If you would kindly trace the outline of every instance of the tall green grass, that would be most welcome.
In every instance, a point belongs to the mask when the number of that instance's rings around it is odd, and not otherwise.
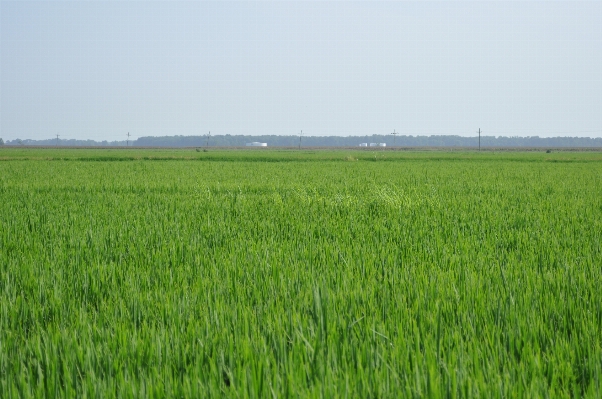
[[[595,154],[488,154],[325,152],[232,152],[191,154],[206,162],[171,154],[177,159],[152,162],[166,154],[117,152],[130,162],[96,162],[87,154],[20,160],[12,156],[0,164],[0,392],[2,397],[209,397],[444,397],[573,396],[599,397],[602,390],[602,160]]]

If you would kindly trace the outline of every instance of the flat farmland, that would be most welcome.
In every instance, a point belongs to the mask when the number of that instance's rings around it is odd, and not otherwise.
[[[527,152],[300,150],[0,149],[0,397],[346,397],[599,397],[602,392],[602,156],[601,152]]]

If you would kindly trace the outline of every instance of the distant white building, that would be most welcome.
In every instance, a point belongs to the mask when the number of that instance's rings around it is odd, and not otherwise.
[[[250,143],[246,143],[246,146],[257,147],[267,147],[267,143],[256,142],[252,142]]]
[[[361,143],[360,142],[359,147],[367,147],[368,145],[368,143]]]
[[[377,146],[382,147],[386,147],[386,143],[378,143]]]

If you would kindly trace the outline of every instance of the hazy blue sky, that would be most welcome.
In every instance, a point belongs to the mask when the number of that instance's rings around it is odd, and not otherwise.
[[[297,134],[302,129],[305,135],[360,135],[396,132],[414,135],[448,134],[473,135],[480,126],[485,135],[602,137],[602,1],[456,2],[242,1],[143,2],[123,1],[80,2],[56,1],[0,1],[0,135],[4,140],[53,138],[58,133],[63,138],[123,140],[129,130],[133,138],[154,135],[253,134]]]

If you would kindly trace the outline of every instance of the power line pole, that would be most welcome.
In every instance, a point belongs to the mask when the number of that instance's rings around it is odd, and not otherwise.
[[[128,138],[126,142],[126,146],[129,146],[129,141],[130,133],[128,132],[127,134]]]
[[[59,140],[59,134],[58,133],[56,134],[57,142],[56,146],[58,146]]]
[[[400,133],[395,132],[395,129],[394,130],[394,132],[393,132],[389,134],[393,135],[394,139],[394,147],[395,145],[396,134],[397,135]]]
[[[206,137],[207,137],[206,142],[206,146],[208,149],[208,145],[210,136],[210,130],[208,134]]]
[[[479,152],[481,148],[481,130],[480,127],[478,131],[479,137]]]
[[[301,132],[299,136],[299,151],[301,147],[302,135],[302,129]]]

